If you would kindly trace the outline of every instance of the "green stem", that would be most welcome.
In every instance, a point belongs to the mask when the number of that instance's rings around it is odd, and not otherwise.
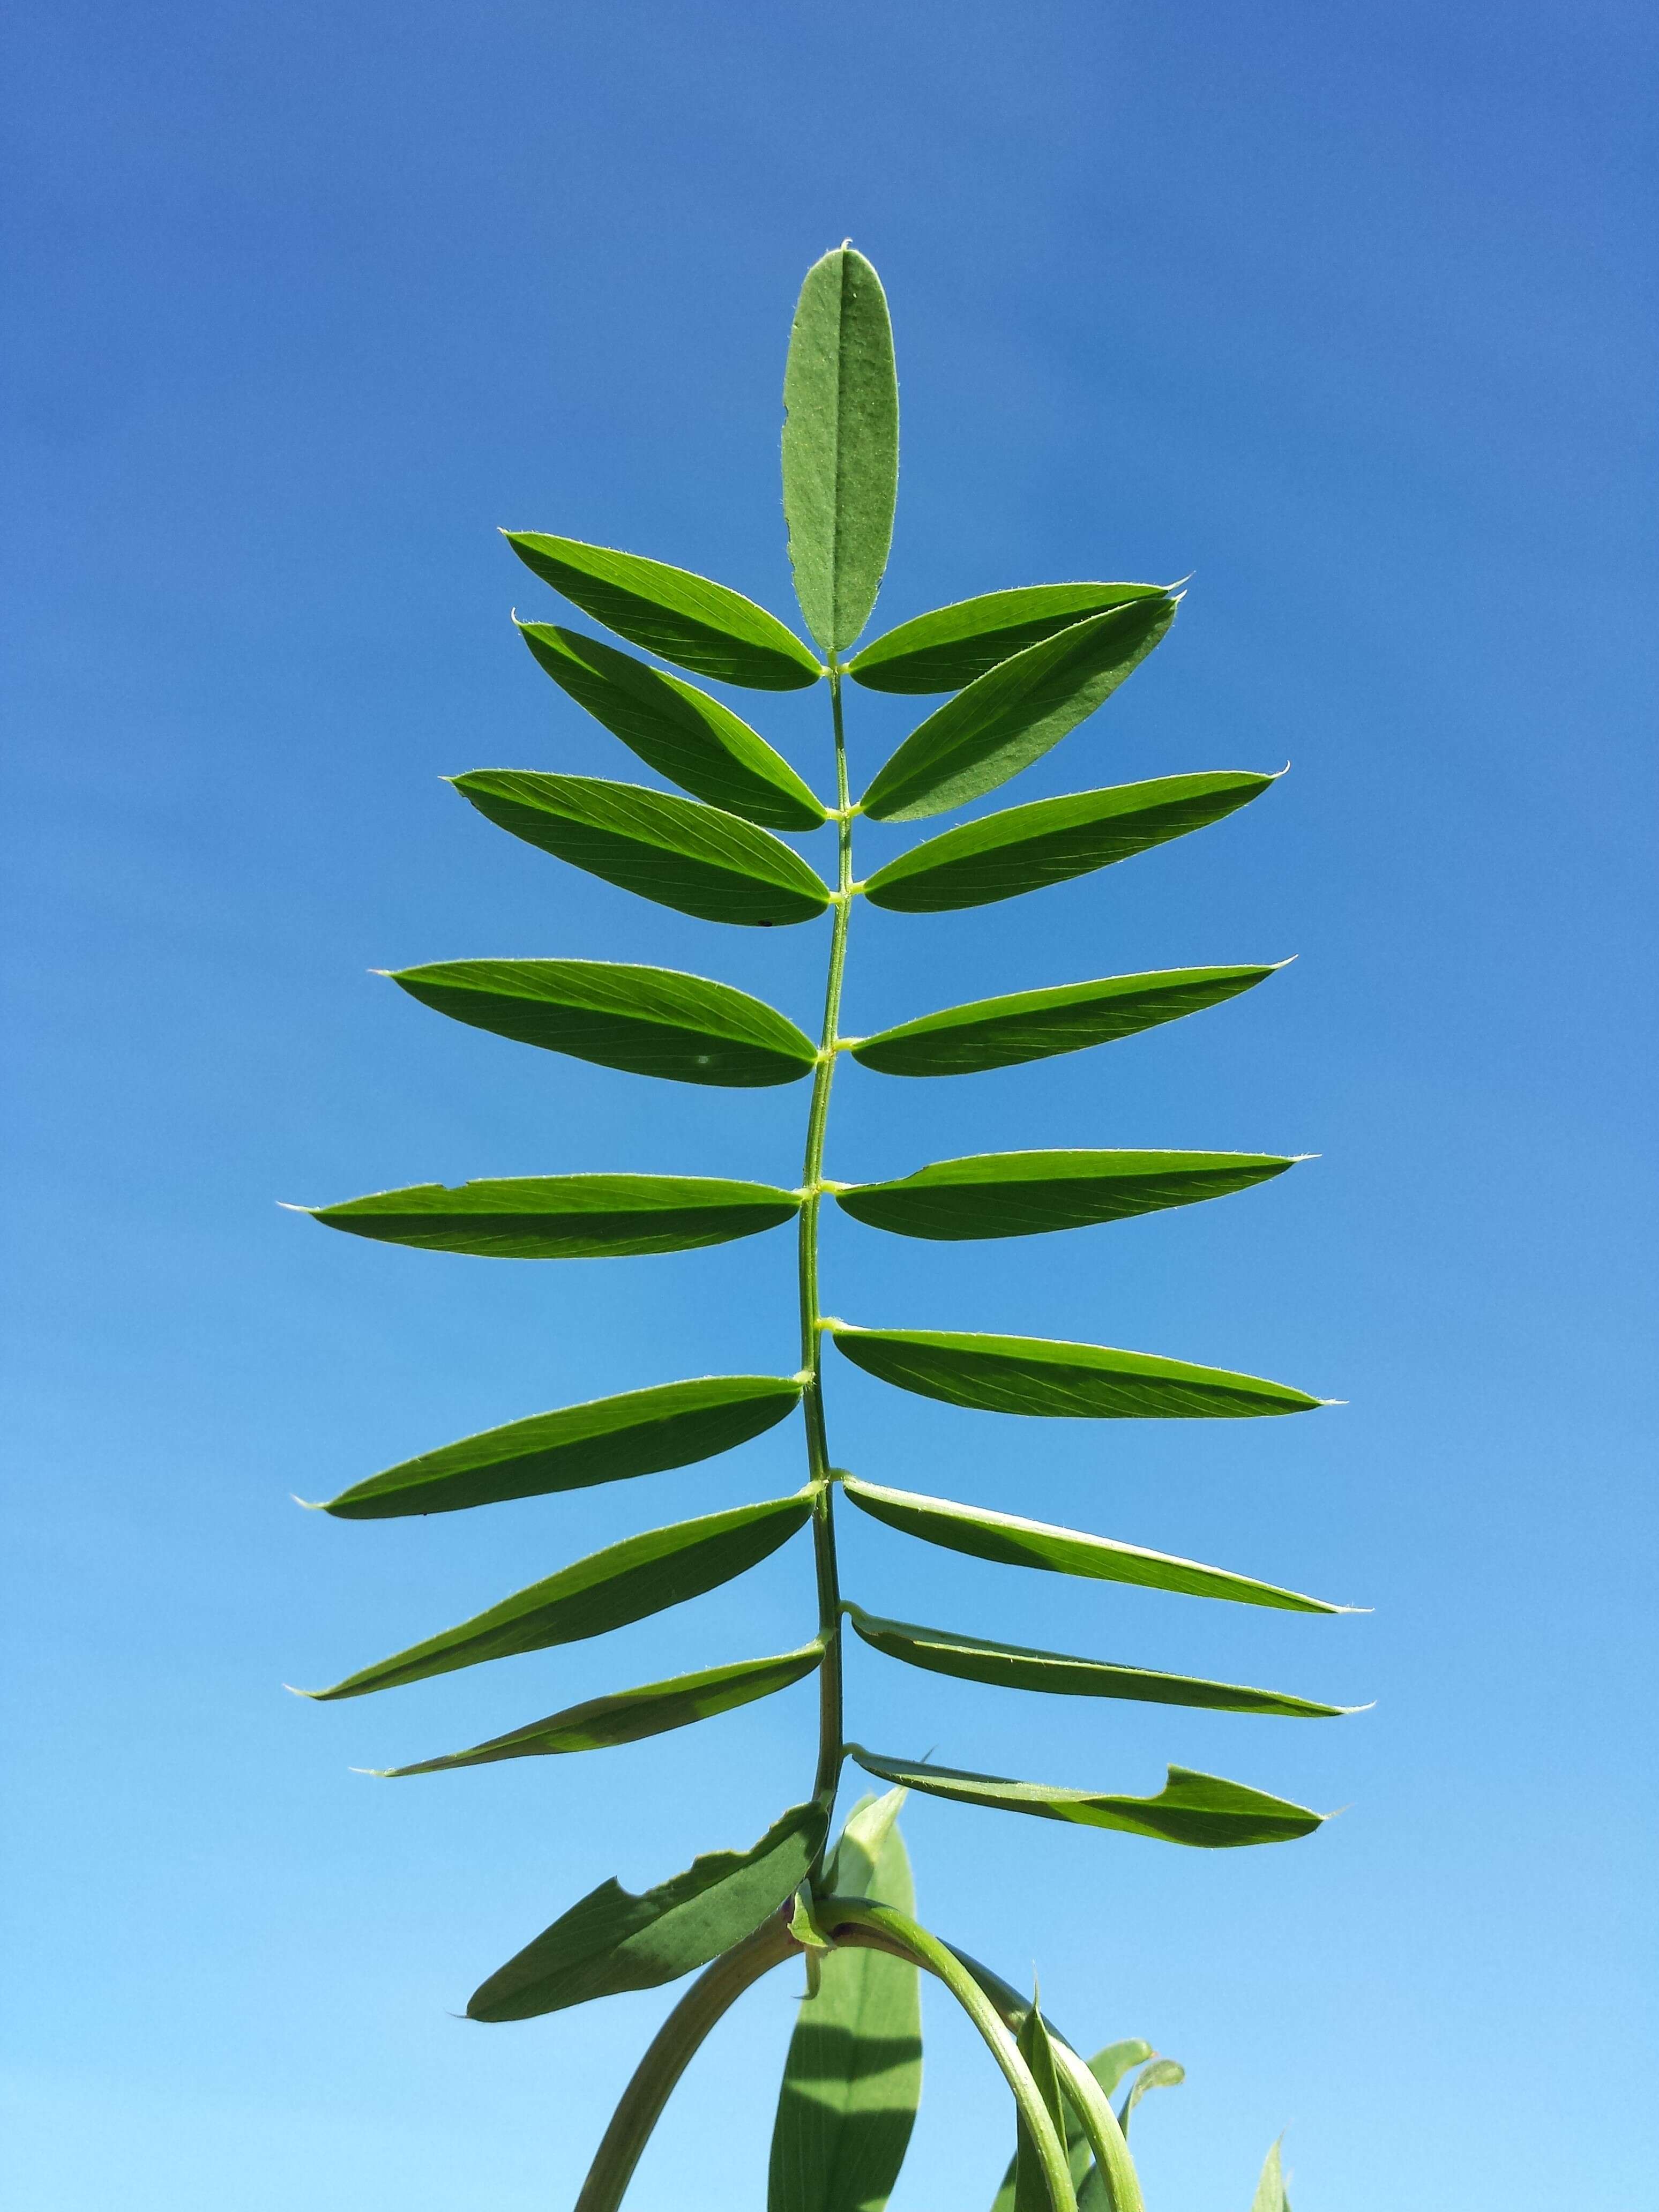
[[[819,1745],[814,1796],[833,1799],[843,1760],[843,1703],[840,1603],[834,1521],[833,1486],[822,1384],[823,1340],[818,1292],[818,1232],[823,1152],[831,1085],[838,1048],[838,1026],[852,890],[852,823],[845,751],[840,672],[832,665],[830,681],[837,784],[839,863],[819,1053],[814,1073],[802,1177],[804,1197],[799,1224],[799,1272],[802,1370],[810,1376],[804,1395],[809,1474],[814,1493],[814,1557],[823,1656],[819,1668]],[[821,1850],[810,1875],[816,1881],[823,1863]]]
[[[981,1987],[978,1979],[950,1948],[907,1916],[888,1906],[856,1899],[833,1898],[822,1900],[816,1914],[822,1927],[836,1942],[884,1950],[909,1960],[939,1979],[960,2003],[986,2043],[1010,2087],[1036,2152],[1054,2212],[1077,2212],[1066,2148],[999,2007]]]

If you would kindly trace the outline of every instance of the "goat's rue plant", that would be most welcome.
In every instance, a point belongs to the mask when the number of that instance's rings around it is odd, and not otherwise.
[[[371,1475],[325,1504],[352,1520],[446,1512],[632,1478],[718,1455],[800,1413],[806,1478],[799,1491],[632,1535],[313,1695],[339,1699],[603,1633],[715,1589],[810,1531],[818,1618],[800,1646],[599,1697],[480,1744],[393,1771],[405,1775],[634,1742],[817,1677],[819,1740],[812,1788],[747,1850],[712,1853],[639,1896],[606,1881],[483,1981],[467,2008],[478,2021],[515,2021],[707,1969],[670,2015],[621,2101],[579,2202],[583,2212],[615,2207],[674,2081],[714,2021],[760,1974],[804,1953],[810,1986],[787,2064],[770,2165],[770,2212],[880,2212],[902,2161],[920,2084],[918,1971],[933,1974],[969,2014],[1015,2098],[1018,2156],[1006,2187],[1012,2212],[1074,2212],[1079,2197],[1136,2212],[1141,2195],[1105,2087],[1126,2046],[1086,2064],[1018,1993],[918,1924],[894,1816],[904,1791],[1201,1848],[1265,1844],[1308,1835],[1322,1816],[1255,1787],[1175,1766],[1156,1796],[964,1771],[850,1741],[842,1697],[846,1634],[902,1665],[1024,1691],[1313,1718],[1344,1710],[1296,1695],[1000,1643],[972,1632],[878,1618],[842,1593],[836,1540],[838,1502],[909,1539],[1011,1565],[1316,1615],[1345,1608],[1225,1567],[897,1488],[836,1467],[825,1397],[830,1353],[897,1388],[960,1406],[1047,1419],[1234,1419],[1303,1413],[1322,1401],[1291,1385],[1139,1352],[1030,1338],[851,1323],[823,1311],[817,1231],[825,1203],[890,1236],[969,1241],[1061,1231],[1223,1196],[1285,1173],[1291,1158],[1218,1151],[1040,1150],[943,1160],[889,1181],[849,1186],[826,1173],[831,1085],[842,1055],[894,1079],[955,1077],[1110,1042],[1253,990],[1275,971],[1258,960],[1054,983],[931,1012],[863,1037],[841,1032],[854,906],[934,914],[1010,898],[1097,870],[1218,820],[1268,790],[1270,774],[1212,770],[1091,790],[985,814],[922,841],[861,882],[854,869],[856,822],[917,823],[991,794],[1091,716],[1169,634],[1181,594],[1158,584],[1088,581],[1005,589],[911,619],[857,650],[887,562],[898,475],[897,391],[887,304],[874,268],[848,245],[823,257],[805,279],[787,357],[782,488],[795,587],[812,646],[744,595],[659,561],[535,532],[507,532],[514,552],[557,593],[653,661],[551,620],[518,624],[529,652],[560,687],[681,793],[579,775],[484,769],[453,779],[470,804],[514,836],[664,906],[732,925],[819,925],[828,939],[820,1036],[736,988],[672,969],[570,958],[459,959],[398,971],[400,988],[453,1018],[549,1050],[672,1082],[806,1089],[801,1183],[598,1172],[417,1186],[315,1209],[330,1228],[427,1249],[549,1261],[675,1252],[793,1225],[799,1249],[799,1366],[791,1373],[678,1380],[519,1419]],[[738,713],[675,670],[761,693],[826,686],[833,797],[823,797]],[[848,684],[890,694],[945,695],[854,799],[843,738]],[[831,1849],[831,1811],[848,1759],[890,1787],[857,1808]],[[836,861],[823,874],[777,832],[827,836]]]

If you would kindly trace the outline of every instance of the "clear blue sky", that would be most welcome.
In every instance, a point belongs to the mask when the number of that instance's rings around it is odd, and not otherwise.
[[[457,2021],[467,1993],[578,1893],[748,1842],[810,1775],[810,1692],[634,1749],[380,1784],[349,1772],[473,1741],[574,1699],[693,1663],[787,1647],[811,1620],[799,1546],[720,1595],[638,1628],[377,1699],[319,1709],[287,1698],[630,1530],[797,1480],[792,1428],[727,1459],[610,1490],[407,1524],[349,1526],[289,1502],[491,1423],[635,1383],[793,1363],[788,1240],[585,1267],[447,1260],[331,1238],[273,1202],[337,1199],[399,1182],[611,1166],[793,1179],[804,1093],[696,1091],[595,1070],[443,1022],[367,971],[478,954],[613,956],[715,972],[810,1017],[821,946],[681,920],[514,845],[439,781],[472,766],[637,771],[535,671],[507,620],[556,606],[493,535],[541,527],[647,551],[791,608],[775,475],[783,349],[805,266],[850,234],[893,301],[905,479],[882,623],[981,589],[1053,578],[1197,572],[1173,639],[1018,795],[1188,769],[1293,773],[1231,823],[1106,875],[975,915],[860,916],[849,1026],[991,990],[1194,960],[1300,958],[1243,1003],[1091,1054],[951,1085],[842,1076],[830,1163],[844,1177],[1023,1143],[1210,1145],[1319,1153],[1265,1191],[1109,1231],[934,1249],[841,1226],[825,1302],[850,1318],[1091,1338],[1282,1376],[1349,1404],[1296,1423],[1034,1427],[832,1376],[841,1455],[870,1474],[1218,1559],[1375,1608],[1334,1623],[1066,1583],[923,1553],[872,1524],[846,1533],[852,1593],[879,1608],[994,1634],[1322,1693],[1376,1709],[1342,1724],[1079,1707],[915,1677],[857,1655],[854,1729],[869,1742],[1022,1774],[1151,1790],[1167,1758],[1322,1805],[1345,1817],[1299,1844],[1213,1855],[916,1803],[907,1817],[925,1917],[1021,1978],[1079,2040],[1141,2033],[1188,2063],[1188,2085],[1142,2109],[1144,2166],[1158,2212],[1246,2204],[1267,2142],[1288,2123],[1298,2211],[1629,2212],[1652,2171],[1654,34],[1623,0],[1506,7],[357,3],[24,7],[8,32],[10,2129],[17,2212],[397,2212],[567,2203],[665,1992],[508,2029]],[[721,2032],[635,2186],[641,2207],[760,2203],[791,1974]],[[933,2004],[927,2095],[896,2212],[989,2202],[1007,2119],[967,2034]],[[765,727],[824,774],[821,697],[759,703]],[[905,702],[855,701],[854,766],[868,772],[908,724]]]

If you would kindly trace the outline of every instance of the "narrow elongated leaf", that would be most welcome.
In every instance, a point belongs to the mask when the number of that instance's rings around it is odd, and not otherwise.
[[[817,1049],[793,1024],[757,999],[719,981],[653,967],[571,959],[507,959],[445,962],[392,973],[392,980],[420,1001],[456,1019],[507,1037],[611,1067],[677,1081],[725,1087],[764,1087],[798,1080],[815,1065]]]
[[[847,1474],[842,1485],[850,1503],[896,1529],[932,1543],[993,1562],[1278,1609],[1334,1615],[1351,1609],[1227,1571],[1112,1540],[982,1508],[864,1482]]]
[[[872,905],[916,914],[958,910],[1006,899],[1091,872],[1219,820],[1260,795],[1277,777],[1246,772],[1218,772],[1170,777],[1037,801],[958,826],[913,848],[878,871],[862,887]]]
[[[1291,2212],[1285,2191],[1281,2161],[1282,2136],[1270,2148],[1263,2165],[1250,2212]]]
[[[1175,2061],[1160,2057],[1146,2067],[1137,2077],[1126,2095],[1118,2115],[1120,2128],[1127,2137],[1133,2112],[1145,2094],[1151,2089],[1180,2085],[1185,2079],[1185,2068]]]
[[[1317,1408],[1323,1401],[1297,1389],[1261,1378],[1112,1348],[1036,1339],[921,1331],[870,1331],[838,1322],[826,1324],[839,1349],[858,1366],[893,1385],[951,1403],[977,1409],[1048,1418],[1231,1418],[1284,1414]]]
[[[791,1653],[726,1665],[594,1698],[465,1750],[399,1768],[376,1771],[387,1779],[440,1771],[529,1756],[568,1754],[629,1743],[689,1725],[776,1692],[815,1670],[822,1660],[823,1645],[817,1641]]]
[[[1021,2022],[1017,2039],[1018,2046],[1058,2133],[1065,2136],[1066,2112],[1052,2045],[1035,1996]],[[1017,2142],[1015,2161],[1014,2212],[1050,2212],[1051,2199],[1035,2142],[1022,2116],[1016,2116]]]
[[[1327,1816],[1224,1779],[1170,1765],[1165,1787],[1155,1798],[1140,1798],[1069,1789],[888,1758],[852,1745],[848,1753],[867,1772],[901,1786],[970,1805],[1120,1831],[1199,1848],[1228,1848],[1294,1839],[1314,1832]]]
[[[898,468],[898,395],[888,306],[876,270],[864,256],[846,245],[823,256],[806,274],[796,310],[787,362],[782,458],[783,501],[797,597],[811,633],[826,653],[840,651],[858,637],[875,602],[890,545]]]
[[[978,1638],[874,1616],[846,1601],[842,1608],[861,1640],[890,1657],[929,1671],[998,1686],[1050,1694],[1097,1697],[1279,1717],[1339,1717],[1352,1710],[1245,1686],[1115,1664]]]
[[[818,1991],[801,2005],[787,2057],[770,2148],[768,2212],[882,2212],[902,2167],[919,2102],[922,2073],[918,1970],[907,1960],[850,1946],[833,1950],[822,1959]],[[915,1901],[908,1859],[895,1820],[903,1792],[894,1790],[880,1800],[866,1798],[850,1815],[826,1873],[827,1887],[836,1896],[873,1899],[913,1917]]]
[[[905,821],[925,817],[985,795],[1042,757],[1098,708],[1160,641],[1174,619],[1177,600],[1167,592],[1132,601],[1091,616],[1000,663],[923,720],[880,769],[860,803],[872,819]]]
[[[477,771],[455,778],[455,787],[487,817],[525,841],[641,896],[701,918],[747,926],[791,924],[814,919],[830,904],[830,890],[801,856],[768,831],[707,804],[608,780],[518,771]]]
[[[817,1801],[791,1808],[746,1852],[723,1851],[697,1857],[688,1870],[636,1896],[611,1879],[589,1893],[483,1984],[468,2002],[468,2017],[487,2022],[521,2021],[611,1994],[659,1986],[700,1966],[751,1934],[799,1885],[824,1837],[829,1808]]]
[[[702,1377],[609,1396],[505,1424],[378,1473],[328,1500],[323,1509],[343,1519],[375,1519],[441,1512],[589,1486],[690,1464],[734,1448],[784,1419],[799,1401],[804,1377],[738,1376]]]
[[[1145,972],[1001,996],[940,1011],[865,1038],[847,1041],[845,1047],[860,1064],[889,1075],[932,1077],[985,1072],[1110,1042],[1221,1003],[1263,981],[1285,963]]]
[[[770,691],[810,687],[823,673],[815,656],[781,622],[744,595],[690,572],[633,554],[542,533],[508,531],[502,533],[516,554],[534,573],[609,629],[680,666],[736,685]]]
[[[651,767],[694,795],[748,820],[778,829],[807,830],[820,826],[827,817],[822,805],[787,761],[730,708],[687,683],[602,642],[556,625],[520,622],[517,628],[541,668]]]
[[[939,1242],[1025,1236],[1097,1224],[1228,1194],[1281,1174],[1297,1161],[1280,1156],[1214,1152],[1070,1150],[980,1155],[935,1164],[895,1182],[835,1188],[836,1205],[862,1223],[896,1234]]]
[[[368,1238],[433,1250],[518,1259],[585,1258],[668,1253],[721,1243],[775,1227],[796,1216],[801,1202],[799,1194],[769,1186],[715,1178],[621,1174],[584,1175],[474,1180],[456,1187],[427,1184],[380,1193],[306,1212],[327,1226]]]
[[[958,690],[1010,658],[1086,618],[1135,600],[1168,597],[1164,586],[1126,582],[1079,582],[1021,587],[989,593],[939,608],[906,622],[866,645],[847,670],[860,684],[884,692],[921,695]]]
[[[1091,2147],[1082,2123],[1068,2100],[1065,2111],[1065,2139],[1074,2189],[1079,2195],[1079,2212],[1107,2212],[1105,2195],[1092,2168]],[[1106,2095],[1109,2096],[1126,2071],[1152,2056],[1151,2045],[1134,2039],[1107,2046],[1085,2063]],[[1018,2158],[1010,2160],[990,2212],[1013,2212]]]
[[[778,1549],[810,1516],[811,1503],[805,1494],[735,1509],[655,1529],[605,1548],[528,1587],[475,1617],[308,1696],[325,1702],[361,1695],[490,1661],[594,1637],[696,1597],[744,1572]]]

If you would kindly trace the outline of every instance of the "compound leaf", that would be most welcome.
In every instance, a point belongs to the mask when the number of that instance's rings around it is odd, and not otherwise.
[[[738,1576],[771,1554],[802,1526],[811,1510],[805,1493],[700,1517],[623,1540],[572,1565],[447,1631],[354,1674],[326,1690],[304,1693],[323,1702],[361,1695],[489,1661],[594,1637],[684,1602]]]
[[[1261,1378],[1114,1348],[1036,1339],[923,1331],[871,1330],[837,1322],[825,1324],[840,1350],[858,1366],[895,1386],[965,1407],[1047,1418],[1230,1418],[1284,1414],[1316,1408],[1323,1402],[1299,1390]]]
[[[524,841],[641,896],[702,919],[757,927],[806,921],[827,910],[830,893],[817,874],[793,849],[764,830],[704,803],[608,780],[519,771],[474,771],[453,779],[455,787],[488,818]]]
[[[825,809],[787,761],[730,708],[683,680],[580,633],[552,624],[518,623],[520,635],[542,669],[651,767],[694,795],[743,817],[779,830],[811,830],[826,820]]]
[[[319,1208],[302,1209],[329,1227],[372,1239],[433,1250],[514,1259],[585,1258],[660,1254],[714,1245],[763,1231],[794,1218],[801,1202],[799,1194],[764,1185],[717,1178],[625,1174],[580,1174],[558,1176],[480,1179],[453,1187],[428,1184],[384,1192]]]
[[[1109,866],[1219,820],[1260,795],[1278,778],[1249,772],[1218,772],[1169,777],[1037,801],[963,824],[913,848],[877,872],[862,887],[872,904],[899,912],[934,913],[972,908],[1047,887]]]
[[[1174,620],[1176,599],[1163,592],[1086,618],[1003,661],[970,684],[917,726],[878,772],[860,803],[872,819],[898,822],[922,818],[980,798],[1034,763],[1096,710],[1158,644]]]
[[[574,959],[501,959],[444,962],[392,973],[392,980],[420,1001],[456,1019],[507,1037],[607,1066],[671,1080],[724,1087],[765,1087],[799,1080],[817,1063],[817,1048],[793,1023],[751,995],[718,981],[656,967]]]
[[[1082,1149],[981,1155],[939,1163],[894,1181],[834,1188],[836,1205],[860,1222],[896,1234],[941,1242],[1031,1235],[1101,1224],[1228,1194],[1275,1176],[1297,1163],[1291,1158],[1243,1153]]]
[[[1165,586],[1125,582],[1084,582],[1012,588],[973,598],[916,617],[873,641],[848,665],[847,672],[863,686],[882,691],[916,695],[957,691],[1018,653],[1088,617],[1138,599],[1167,597]]]
[[[922,2081],[919,1972],[909,1961],[848,1946],[831,1950],[821,1960],[818,1992],[802,2004],[789,2046],[772,2136],[768,2187],[768,2212],[881,2212],[898,2176],[914,2124]],[[825,1875],[826,1887],[836,1897],[871,1898],[913,1916],[915,1905],[908,1862],[895,1820],[904,1793],[896,1790],[879,1799],[863,1799],[849,1817]]]
[[[898,468],[898,396],[888,306],[876,270],[863,255],[846,246],[824,255],[806,274],[796,310],[787,362],[781,459],[784,507],[797,597],[811,632],[825,653],[838,652],[857,638],[875,602],[890,545]]]
[[[483,1984],[468,2002],[468,2017],[489,2023],[526,2020],[613,1993],[657,1987],[702,1966],[754,1932],[793,1893],[806,1873],[825,1835],[829,1808],[817,1801],[790,1808],[746,1853],[726,1851],[699,1856],[688,1870],[637,1896],[611,1879],[589,1893]]]
[[[823,1643],[816,1642],[794,1652],[719,1667],[588,1700],[464,1751],[379,1772],[387,1779],[440,1771],[529,1756],[566,1754],[630,1743],[690,1724],[781,1691],[816,1669],[823,1658]]]
[[[994,1686],[1040,1693],[1097,1697],[1278,1717],[1336,1717],[1352,1711],[1271,1692],[1021,1647],[873,1616],[848,1601],[842,1607],[860,1638],[884,1655],[925,1670]]]
[[[940,1011],[864,1038],[844,1041],[854,1060],[878,1072],[904,1077],[932,1077],[985,1072],[1110,1042],[1221,1003],[1264,981],[1285,963],[1145,972],[1001,996]]]
[[[846,1474],[842,1484],[849,1502],[886,1525],[927,1541],[989,1561],[1182,1594],[1301,1612],[1335,1615],[1351,1609],[1227,1571],[1112,1540],[987,1509],[871,1484]]]
[[[375,1519],[442,1512],[580,1488],[684,1466],[725,1452],[774,1426],[795,1408],[804,1378],[739,1376],[708,1377],[655,1386],[585,1402],[498,1426],[390,1468],[347,1489],[321,1508],[338,1518]]]
[[[867,1772],[901,1786],[970,1805],[1124,1832],[1199,1848],[1228,1848],[1294,1839],[1314,1832],[1328,1816],[1226,1780],[1171,1765],[1164,1789],[1152,1799],[1103,1794],[945,1768],[921,1761],[899,1761],[853,1745],[848,1753]]]
[[[541,533],[507,531],[502,533],[519,557],[543,580],[609,629],[680,666],[735,685],[769,691],[811,687],[823,673],[816,656],[779,620],[745,596],[690,572],[629,553]]]

